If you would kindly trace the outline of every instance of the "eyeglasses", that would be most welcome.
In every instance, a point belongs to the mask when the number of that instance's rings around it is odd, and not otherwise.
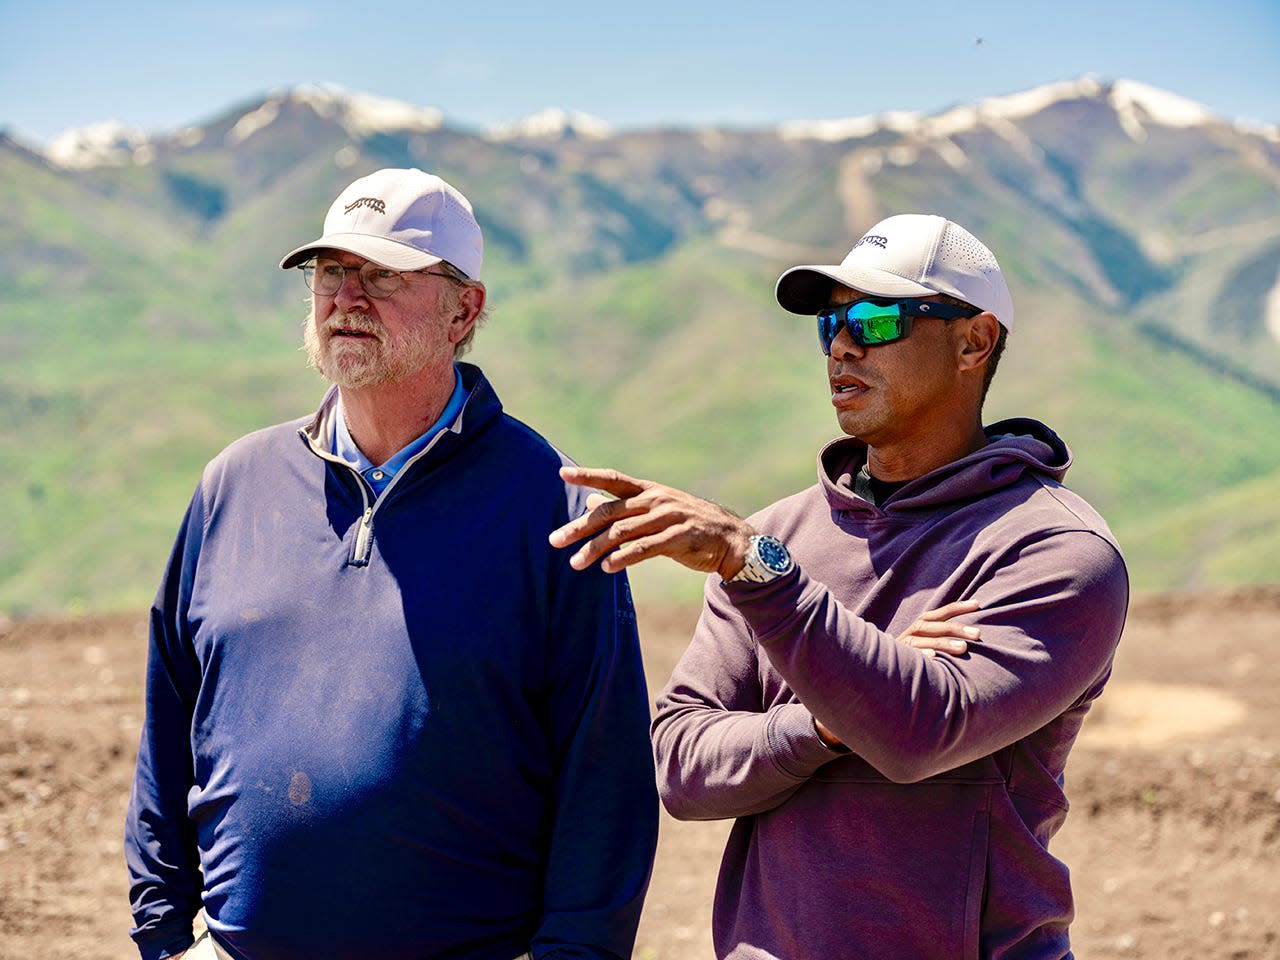
[[[387,298],[400,288],[405,273],[418,273],[440,277],[459,283],[465,282],[447,273],[433,272],[427,269],[401,272],[382,267],[371,261],[367,261],[359,267],[347,267],[333,259],[316,259],[300,266],[307,287],[316,294],[322,296],[335,296],[343,285],[348,271],[357,271],[363,290],[372,298]]]
[[[823,355],[830,355],[832,345],[842,328],[848,329],[851,338],[861,347],[890,343],[908,337],[915,316],[926,316],[950,319],[969,318],[982,312],[977,308],[921,299],[872,299],[868,298],[822,309],[817,315],[818,334]]]

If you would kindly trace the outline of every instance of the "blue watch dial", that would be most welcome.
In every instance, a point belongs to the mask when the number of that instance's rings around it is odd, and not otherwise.
[[[757,544],[757,552],[760,559],[767,568],[778,575],[784,574],[790,570],[792,563],[791,557],[786,547],[777,539],[768,535],[759,537]]]

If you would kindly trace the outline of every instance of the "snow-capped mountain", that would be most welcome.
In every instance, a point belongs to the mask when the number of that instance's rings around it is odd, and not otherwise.
[[[1083,77],[929,114],[905,112],[792,123],[755,131],[699,128],[617,132],[597,117],[555,108],[483,132],[450,125],[441,110],[323,85],[276,90],[191,127],[152,137],[114,122],[61,134],[43,151],[47,161],[122,199],[132,194],[149,212],[215,228],[300,183],[321,196],[361,169],[410,165],[474,175],[490,192],[491,245],[506,246],[513,259],[538,261],[574,273],[591,273],[664,255],[697,236],[712,232],[726,246],[777,257],[840,246],[852,224],[868,224],[885,209],[880,196],[912,196],[921,207],[968,210],[968,219],[1009,217],[1041,223],[1066,261],[1028,268],[1064,272],[1074,287],[1108,310],[1150,302],[1188,275],[1187,263],[1210,250],[1233,251],[1187,293],[1227,285],[1219,304],[1241,301],[1239,327],[1280,349],[1280,288],[1270,240],[1280,233],[1280,127],[1233,125],[1196,102],[1136,81]],[[1182,335],[1220,340],[1180,310],[1157,321]],[[156,176],[121,180],[112,170],[150,166]],[[835,217],[818,186],[834,189],[842,211]],[[1240,350],[1250,365],[1258,351]]]
[[[321,117],[333,120],[354,138],[362,138],[381,133],[406,133],[432,131],[444,126],[444,113],[436,108],[415,106],[399,100],[352,92],[333,85],[304,85],[271,94],[255,109],[243,115],[228,132],[229,144],[234,146],[270,125],[279,117],[282,110],[290,106],[307,106]]]
[[[44,155],[52,164],[69,169],[83,169],[98,166],[117,166],[132,163],[147,163],[151,157],[150,139],[144,131],[115,121],[104,121],[93,125],[66,130],[51,140],[43,150]]]
[[[436,108],[416,106],[402,101],[354,92],[328,84],[299,86],[271,92],[251,106],[236,113],[221,134],[221,145],[234,149],[279,121],[288,113],[303,109],[339,128],[355,141],[379,134],[409,134],[439,130],[444,124],[444,113]],[[55,137],[43,150],[44,156],[55,165],[68,169],[150,163],[158,150],[180,151],[208,145],[209,133],[220,125],[216,120],[210,124],[188,126],[166,134],[155,135],[112,121],[67,130]]]
[[[1109,83],[1087,76],[1078,79],[1043,85],[1020,93],[986,99],[932,115],[917,113],[887,113],[843,119],[787,122],[780,127],[780,134],[789,139],[816,139],[835,141],[867,137],[880,130],[924,137],[947,137],[987,127],[998,131],[1061,104],[1082,101],[1105,104],[1113,110],[1126,134],[1137,141],[1146,139],[1150,125],[1173,127],[1213,126],[1227,123],[1204,105],[1150,85],[1124,79]],[[1244,125],[1240,128],[1280,142],[1280,126]]]
[[[1280,399],[1280,137],[1275,126],[1238,126],[1187,100],[1136,82],[1084,78],[928,114],[896,112],[759,129],[705,128],[613,131],[596,119],[557,109],[488,132],[449,123],[439,110],[319,86],[273,91],[181,129],[151,136],[114,124],[65,133],[39,154],[0,133],[0,190],[5,191],[0,251],[9,279],[0,289],[0,402],[0,418],[13,432],[11,465],[0,530],[31,529],[28,513],[75,539],[31,535],[12,550],[45,565],[62,601],[90,594],[105,572],[156,567],[119,562],[116,530],[147,527],[158,499],[189,484],[193,425],[224,439],[230,417],[265,423],[296,411],[280,394],[281,372],[297,368],[296,339],[305,293],[298,276],[275,268],[281,254],[317,233],[327,206],[352,179],[382,166],[417,166],[443,174],[472,200],[486,237],[483,274],[496,308],[476,355],[514,405],[570,427],[566,449],[596,451],[616,439],[620,456],[676,448],[691,480],[726,479],[768,499],[780,492],[770,466],[813,457],[807,429],[796,417],[813,392],[793,318],[781,318],[769,291],[781,267],[840,259],[866,228],[893,212],[932,211],[962,222],[996,250],[1018,304],[1020,321],[994,395],[1018,416],[1047,409],[1054,426],[1086,449],[1089,491],[1147,531],[1166,521],[1177,528],[1148,558],[1195,579],[1219,563],[1241,566],[1232,541],[1267,538],[1253,505],[1271,504],[1280,444],[1273,424]],[[65,506],[126,485],[113,526],[70,532]],[[144,463],[149,469],[93,469],[95,464]],[[68,576],[66,556],[93,557]],[[106,458],[93,442],[128,448]]]
[[[604,139],[614,134],[612,127],[605,121],[585,113],[557,108],[550,108],[513,122],[494,125],[489,131],[489,137],[497,142],[524,138],[555,140],[575,137],[595,140]]]
[[[1280,125],[1234,123],[1216,115],[1205,106],[1167,91],[1128,79],[1107,82],[1088,76],[951,108],[935,114],[895,111],[845,118],[787,121],[772,131],[784,141],[812,140],[833,143],[867,139],[883,133],[916,140],[942,140],[985,130],[1020,142],[1015,126],[1059,108],[1083,104],[1106,109],[1128,137],[1141,143],[1153,128],[1235,128],[1239,133],[1280,145]],[[245,108],[237,108],[221,133],[225,146],[233,148],[291,114],[304,109],[357,141],[381,134],[429,133],[446,128],[443,110],[346,90],[324,83],[273,91]],[[219,121],[152,136],[114,121],[62,132],[42,151],[51,163],[69,169],[151,162],[157,148],[182,149],[202,145]],[[576,110],[553,108],[489,128],[485,138],[498,143],[525,140],[554,141],[601,141],[620,135],[604,120]]]

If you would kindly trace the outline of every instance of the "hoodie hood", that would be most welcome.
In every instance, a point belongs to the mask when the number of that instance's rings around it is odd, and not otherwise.
[[[1010,486],[1025,478],[1060,484],[1072,462],[1071,452],[1063,440],[1048,426],[1030,418],[1015,418],[997,422],[983,429],[990,442],[985,447],[909,482],[893,495],[885,505],[885,513],[918,509],[935,509],[948,503],[970,500]],[[866,444],[857,438],[845,437],[830,441],[818,454],[819,483],[832,509],[841,512],[882,511],[853,493],[853,478],[866,461]]]

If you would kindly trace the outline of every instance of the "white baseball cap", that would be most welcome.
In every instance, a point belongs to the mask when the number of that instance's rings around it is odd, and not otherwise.
[[[483,255],[483,237],[468,200],[445,180],[418,169],[385,168],[352,182],[335,200],[325,217],[322,237],[290,252],[281,260],[280,268],[288,269],[309,260],[322,248],[352,253],[394,270],[421,270],[446,260],[471,279],[478,279]]]
[[[783,272],[777,283],[775,294],[781,306],[792,313],[815,315],[828,304],[833,281],[871,297],[904,298],[946,294],[994,315],[1007,331],[1013,329],[1013,303],[997,260],[988,248],[964,228],[938,215],[908,214],[888,217],[867,231],[839,265],[800,265]]]

